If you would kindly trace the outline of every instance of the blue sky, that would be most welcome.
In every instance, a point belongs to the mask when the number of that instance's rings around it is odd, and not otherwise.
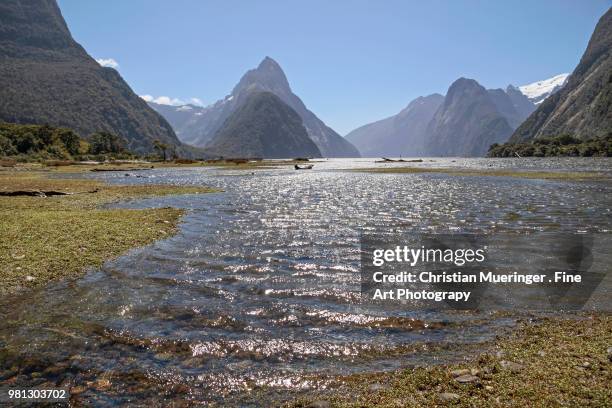
[[[285,1],[126,0],[59,0],[62,12],[74,37],[95,58],[113,59],[119,64],[117,69],[137,93],[187,100],[196,97],[206,105],[228,94],[246,70],[255,67],[266,54],[278,61],[287,75],[293,90],[311,110],[339,133],[344,134],[358,126],[396,113],[417,96],[445,92],[454,80],[462,76],[475,79],[487,88],[504,87],[509,84],[521,85],[573,70],[586,46],[597,20],[612,4],[612,0],[498,1],[396,1],[332,0]]]

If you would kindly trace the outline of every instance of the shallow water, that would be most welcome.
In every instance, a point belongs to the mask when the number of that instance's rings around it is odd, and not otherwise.
[[[204,168],[158,169],[127,176],[123,173],[104,173],[91,176],[118,183],[164,183],[220,187],[223,193],[158,198],[117,204],[129,208],[176,206],[189,209],[176,236],[133,251],[74,282],[59,282],[46,288],[0,301],[0,344],[4,352],[0,365],[0,383],[8,378],[20,385],[46,384],[86,386],[81,396],[100,406],[139,399],[153,401],[187,399],[216,402],[229,397],[234,403],[247,405],[282,397],[287,390],[322,389],[334,375],[394,369],[405,366],[436,363],[462,358],[467,352],[513,326],[515,319],[491,313],[411,312],[359,303],[359,230],[377,230],[490,233],[505,231],[611,232],[611,184],[599,181],[581,183],[494,177],[459,177],[440,174],[375,174],[347,172],[348,167],[393,166],[364,159],[318,161],[312,171],[295,171],[291,168],[249,171]],[[610,159],[435,159],[409,165],[443,167],[553,169],[567,171],[594,170],[611,173]],[[102,374],[111,384],[99,382]]]

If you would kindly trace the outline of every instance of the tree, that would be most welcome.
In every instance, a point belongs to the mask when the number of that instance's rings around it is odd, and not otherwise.
[[[170,146],[169,145],[158,140],[154,140],[153,143],[154,148],[160,152],[160,156],[162,156],[164,161],[168,160],[167,159],[167,150],[168,150]]]
[[[122,137],[106,132],[97,132],[90,136],[90,154],[97,154],[122,153],[126,152],[126,141]]]

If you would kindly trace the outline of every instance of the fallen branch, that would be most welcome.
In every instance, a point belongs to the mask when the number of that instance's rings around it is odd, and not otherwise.
[[[58,196],[62,196],[80,194],[84,194],[95,193],[99,191],[99,189],[93,189],[95,190],[76,192],[68,192],[52,190],[22,190],[4,191],[0,191],[0,196],[7,196],[11,197],[18,196],[34,196],[39,197]]]
[[[93,168],[89,171],[98,172],[107,172],[128,171],[136,171],[149,170],[155,168],[152,166],[150,167],[146,167],[126,168]]]

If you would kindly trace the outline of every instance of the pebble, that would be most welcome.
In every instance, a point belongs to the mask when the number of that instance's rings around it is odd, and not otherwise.
[[[446,402],[459,400],[460,398],[460,396],[458,394],[454,393],[442,393],[438,394],[438,396],[441,400]]]
[[[523,370],[524,366],[520,364],[510,361],[501,361],[500,364],[502,368],[508,370],[513,373],[517,373]]]
[[[494,387],[489,385],[486,385],[485,388],[485,390],[489,391],[493,391],[494,389]]]
[[[455,378],[455,382],[456,381],[460,383],[468,383],[478,381],[479,379],[478,377],[473,375],[467,374],[463,375],[462,375]]]
[[[95,382],[94,386],[96,390],[101,391],[109,389],[111,386],[111,382],[107,379],[102,378],[104,379],[99,379]]]
[[[451,375],[454,377],[458,377],[464,375],[471,374],[470,370],[468,369],[459,369],[451,371]],[[474,375],[473,373],[472,375]]]
[[[75,395],[80,394],[87,390],[86,389],[84,386],[77,386],[70,388],[70,394],[71,394]]]
[[[368,388],[368,391],[372,392],[376,392],[384,389],[386,387],[379,383],[373,383],[375,384],[371,384]]]
[[[197,368],[202,366],[204,364],[204,360],[202,358],[198,357],[193,357],[183,361],[183,365],[187,367],[193,368]]]
[[[35,277],[29,275],[28,274],[25,278],[26,281],[30,282],[35,280]]]
[[[159,353],[154,355],[155,358],[162,361],[167,361],[173,358],[172,354],[168,353]]]
[[[329,408],[332,406],[331,405],[328,401],[320,400],[319,400],[311,402],[308,406],[307,404],[307,408]]]

